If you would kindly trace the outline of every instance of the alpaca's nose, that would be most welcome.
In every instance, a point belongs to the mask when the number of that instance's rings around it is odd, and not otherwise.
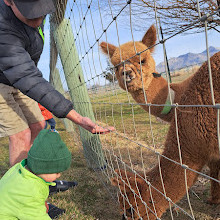
[[[122,74],[123,75],[128,76],[133,72],[130,70],[125,70],[127,71],[123,71]]]

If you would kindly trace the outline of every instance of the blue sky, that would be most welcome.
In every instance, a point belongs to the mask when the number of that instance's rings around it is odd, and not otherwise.
[[[201,34],[178,35],[173,38],[169,39],[166,43],[166,47],[168,58],[175,57],[189,52],[194,53],[200,53],[206,49],[205,37],[205,33],[199,33]],[[120,23],[120,19],[119,18],[117,23],[119,32],[118,30],[119,35],[117,35],[117,30],[114,22],[107,31],[108,42],[113,44],[118,45],[118,36],[121,44],[132,40],[131,29],[124,27],[124,23]],[[44,50],[38,65],[38,68],[42,71],[44,78],[49,79],[49,22],[47,17],[47,21],[45,27],[45,43]],[[91,45],[95,42],[95,38],[93,29],[91,21],[91,17],[88,13],[87,18],[85,23],[84,21],[84,29],[76,42],[76,45],[79,50],[79,43],[82,45],[82,37],[84,37],[84,45],[88,48],[88,41],[86,41],[86,29],[89,34],[89,41]],[[96,74],[100,74],[102,71],[101,66],[105,68],[106,66],[106,56],[101,53],[101,65],[99,59],[98,45],[96,44],[93,51],[94,53],[94,61],[96,68],[96,73],[92,71],[91,75]],[[208,31],[208,38],[209,46],[220,47],[220,34],[215,31]],[[99,15],[96,10],[93,15],[93,24],[95,28],[96,38],[100,36],[102,32],[101,24]],[[162,45],[158,45],[155,50],[153,56],[157,65],[164,60]],[[141,40],[146,30],[141,31],[133,31],[134,40]],[[81,22],[78,15],[77,18],[77,12],[75,12],[75,22],[77,27]],[[104,27],[108,25],[110,20],[108,19],[103,19]],[[81,54],[79,53],[80,57],[84,55],[87,49],[82,47]],[[89,65],[85,59],[84,65],[83,69],[89,69]],[[76,33],[75,27],[73,24],[73,19],[71,19],[72,27],[74,33]],[[105,35],[101,39],[101,41],[106,41]],[[65,16],[69,16],[68,14],[68,10]],[[89,79],[90,76],[84,76]],[[89,56],[91,57],[91,53]]]

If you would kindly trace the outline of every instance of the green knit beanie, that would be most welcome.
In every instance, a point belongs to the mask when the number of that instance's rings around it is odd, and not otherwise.
[[[62,141],[60,136],[58,133],[50,131],[51,130],[43,129],[39,134],[34,141],[34,142],[32,146],[28,153],[27,162],[28,169],[29,167],[33,173],[38,174],[44,174],[59,173],[69,168],[71,163],[71,154],[64,142]]]

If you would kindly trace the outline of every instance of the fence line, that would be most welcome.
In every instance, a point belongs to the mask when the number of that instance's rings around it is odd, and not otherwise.
[[[155,217],[160,220],[160,211],[155,200],[156,192],[169,203],[167,218],[175,219],[176,217],[173,212],[173,207],[180,209],[184,215],[196,220],[196,214],[193,208],[193,201],[189,192],[189,171],[218,184],[219,180],[201,171],[197,171],[184,163],[179,135],[179,121],[178,112],[185,108],[189,110],[193,108],[216,109],[217,113],[216,118],[218,146],[220,152],[219,115],[219,104],[215,102],[215,96],[209,50],[208,29],[209,25],[208,20],[214,16],[218,16],[220,9],[216,7],[216,11],[209,14],[204,15],[200,8],[200,0],[194,0],[198,10],[198,19],[169,36],[160,39],[159,21],[157,2],[154,0],[154,11],[158,42],[144,50],[139,51],[136,46],[132,20],[132,7],[139,1],[126,1],[114,6],[114,1],[87,1],[65,1],[57,0],[56,5],[57,11],[50,19],[51,30],[50,61],[50,80],[56,89],[72,100],[77,111],[82,114],[90,117],[102,126],[111,125],[115,126],[116,131],[109,135],[100,136],[100,139],[86,133],[80,128],[80,137],[83,143],[85,156],[89,165],[98,172],[96,168],[102,168],[103,183],[117,180],[119,191],[120,204],[124,207],[124,215],[133,219],[151,219]],[[166,43],[200,23],[204,27],[210,88],[212,104],[185,104],[173,103],[171,91],[171,82],[169,78],[169,62],[166,58]],[[166,77],[168,84],[169,104],[150,103],[146,91],[141,56],[155,47],[162,45]],[[125,92],[120,88],[114,74],[121,65],[125,71],[127,63],[131,63],[134,58],[138,58],[144,102],[135,104],[125,82]],[[176,203],[168,196],[167,187],[164,183],[164,176],[161,162],[161,158],[182,168],[187,204],[182,207]],[[176,149],[179,156],[179,162],[163,154],[162,150],[169,125],[158,122],[152,114],[154,107],[170,107],[174,110],[174,118],[177,143]],[[110,69],[113,79],[110,86],[104,77],[107,72],[103,63],[106,62],[98,47],[103,40],[107,42],[107,52],[110,58],[110,44],[113,39],[118,46],[120,61]],[[123,36],[120,23],[127,9],[129,13],[129,20],[130,32],[135,54],[123,60],[123,54],[121,40]],[[148,179],[148,169],[157,163],[158,165],[161,189],[157,189]],[[148,204],[140,190],[140,181],[148,191],[152,206]],[[78,130],[65,122],[66,126],[70,132]],[[103,10],[103,3],[109,9],[109,14],[103,15],[107,9]],[[97,84],[105,84],[100,88],[93,88]],[[154,157],[152,164],[148,162],[148,158]],[[139,107],[148,108],[148,113]],[[149,137],[143,135],[145,131]],[[131,178],[135,182],[132,186]],[[123,188],[119,183],[123,182]],[[142,0],[143,5],[147,2]]]

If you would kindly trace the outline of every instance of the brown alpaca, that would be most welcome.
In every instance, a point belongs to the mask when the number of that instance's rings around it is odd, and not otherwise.
[[[127,89],[137,103],[146,103],[144,96],[143,87],[147,98],[147,103],[158,104],[165,104],[168,96],[168,83],[163,77],[155,77],[155,62],[151,55],[153,51],[153,46],[156,42],[156,31],[154,26],[151,26],[140,42],[135,42],[135,51],[133,42],[128,42],[119,47],[103,42],[100,45],[102,50],[110,56],[112,64],[116,67],[116,76],[120,87],[125,90]],[[202,167],[206,164],[210,167],[210,176],[219,180],[220,172],[220,164],[217,134],[217,108],[205,107],[177,107],[177,119],[180,145],[183,164],[196,171],[201,171]],[[178,84],[171,84],[170,87],[175,93],[173,104],[177,103],[180,105],[212,105],[212,101],[210,89],[208,66],[206,61],[193,76]],[[184,169],[180,166],[162,157],[161,156],[160,163],[165,188],[167,196],[175,203],[181,199],[186,193],[184,173]],[[170,122],[170,126],[165,144],[163,155],[175,161],[180,162],[180,157],[178,151],[178,141],[176,135],[176,129],[174,113],[174,108],[165,114],[162,113],[164,106],[150,106],[150,113],[166,121]],[[148,186],[145,181],[137,177],[139,190],[143,200],[152,211],[154,202],[157,217],[161,217],[169,206],[168,202],[161,194],[154,190],[152,190],[153,201],[151,199]],[[211,58],[211,64],[215,102],[220,104],[220,51]],[[146,174],[149,182],[160,191],[163,192],[159,170],[159,165],[157,165]],[[211,181],[211,195],[210,202],[216,204],[220,203],[220,184],[215,181]],[[142,219],[148,219],[145,206],[141,200],[137,197],[138,207],[132,203],[133,208],[140,212]],[[187,176],[187,183],[189,188],[194,184],[198,176],[195,172],[186,170]],[[155,214],[148,212],[150,219],[156,219]],[[134,174],[130,174],[130,180],[134,182]],[[126,193],[132,196],[133,195],[128,187]],[[149,111],[149,106],[141,106],[147,111]],[[122,184],[114,179],[112,184]],[[127,179],[123,173],[122,177],[126,183]],[[127,203],[128,213],[129,214],[130,207]],[[122,64],[121,61],[127,61]],[[143,51],[138,55],[135,54]],[[120,202],[123,202],[121,197]]]

